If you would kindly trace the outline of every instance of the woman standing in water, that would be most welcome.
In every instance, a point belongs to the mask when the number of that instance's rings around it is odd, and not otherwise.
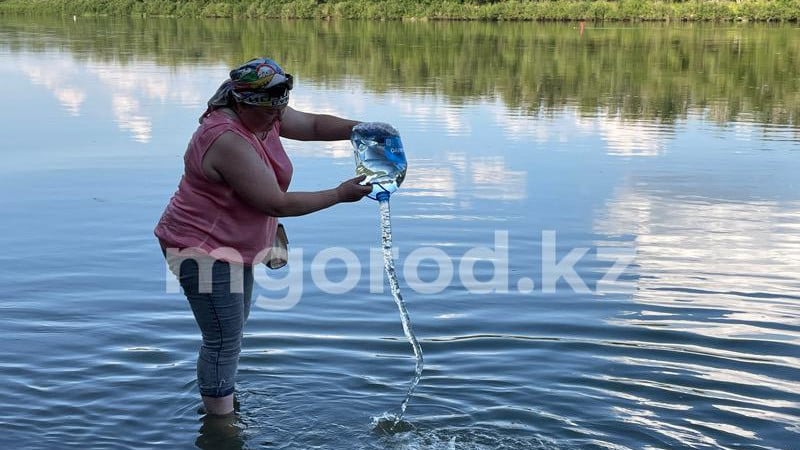
[[[313,192],[288,192],[293,167],[279,138],[326,141],[350,139],[352,127],[359,122],[329,115],[313,114],[299,111],[287,106],[294,79],[269,58],[256,58],[231,71],[230,76],[211,98],[184,155],[185,168],[176,193],[172,197],[155,229],[160,245],[188,300],[203,337],[197,363],[197,379],[206,413],[216,415],[230,415],[234,409],[233,394],[244,325],[249,314],[253,284],[253,266],[268,257],[278,229],[277,217],[298,216],[321,210],[339,203],[357,201],[371,192],[371,187],[359,185],[363,177],[348,180],[331,189]]]

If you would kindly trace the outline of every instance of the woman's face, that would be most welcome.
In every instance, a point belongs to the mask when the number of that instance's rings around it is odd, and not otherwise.
[[[271,130],[275,123],[280,120],[286,107],[272,107],[258,106],[239,103],[236,108],[236,111],[243,124],[251,131],[255,133],[260,132],[267,132]]]

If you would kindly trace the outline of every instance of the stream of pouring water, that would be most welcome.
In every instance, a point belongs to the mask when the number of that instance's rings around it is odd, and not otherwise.
[[[379,199],[382,243],[382,250],[386,274],[390,284],[390,288],[395,301],[399,309],[404,333],[411,345],[416,359],[415,373],[404,400],[401,405],[400,412],[395,419],[392,428],[394,428],[402,419],[414,390],[419,382],[423,369],[423,359],[422,350],[418,341],[412,330],[409,315],[402,297],[396,275],[392,253],[392,242],[391,219],[388,195]]]

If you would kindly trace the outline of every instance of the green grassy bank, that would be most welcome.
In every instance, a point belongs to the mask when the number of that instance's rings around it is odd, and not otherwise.
[[[603,0],[513,0],[501,1],[481,0],[465,1],[445,0],[292,0],[286,1],[268,0],[0,0],[0,14],[112,15],[117,16],[139,15],[181,17],[210,17],[351,19],[490,20],[586,20],[643,21],[797,21],[800,16],[800,0],[691,0],[687,1]]]

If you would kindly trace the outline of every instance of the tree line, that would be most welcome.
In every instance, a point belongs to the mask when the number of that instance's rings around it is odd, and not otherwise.
[[[518,21],[542,20],[559,21],[579,20],[600,21],[797,21],[800,16],[800,0],[561,0],[309,0],[79,0],[0,0],[0,14],[22,13],[31,14],[89,15],[192,17],[253,18],[422,20],[463,20]]]

